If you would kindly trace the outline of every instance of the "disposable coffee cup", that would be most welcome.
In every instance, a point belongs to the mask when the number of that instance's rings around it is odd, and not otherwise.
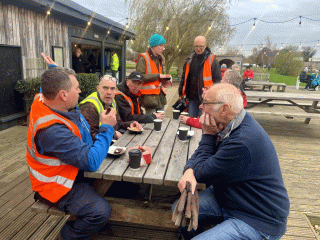
[[[181,115],[186,116],[190,115],[187,113],[189,112],[181,112]]]
[[[173,119],[178,119],[179,118],[180,112],[179,110],[173,110]]]
[[[142,151],[138,149],[132,149],[128,152],[129,156],[129,166],[133,169],[137,169],[139,168],[141,163]]]
[[[154,122],[154,130],[157,131],[161,131],[162,120],[160,119],[155,119],[153,120]]]
[[[183,141],[187,139],[188,129],[189,128],[184,127],[180,127],[178,130],[178,135],[179,139]]]

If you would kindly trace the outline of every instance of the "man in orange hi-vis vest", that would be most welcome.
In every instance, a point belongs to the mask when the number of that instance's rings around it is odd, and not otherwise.
[[[207,88],[216,83],[221,81],[221,75],[220,66],[215,56],[207,46],[205,37],[201,36],[197,36],[194,41],[194,52],[188,57],[183,69],[183,73],[181,77],[178,93],[180,99],[184,97],[188,100],[189,104],[189,116],[196,118],[201,115],[201,111],[199,107],[201,103],[202,88]]]
[[[77,107],[80,90],[78,82],[72,69],[55,67],[45,71],[41,78],[42,93],[37,95],[31,107],[29,128],[27,142],[27,161],[31,185],[37,200],[59,208],[78,217],[74,223],[68,223],[63,226],[60,233],[60,239],[88,239],[106,224],[111,214],[111,205],[94,190],[83,176],[83,171],[96,171],[106,156],[114,133],[113,127],[116,123],[115,110],[111,109],[110,113],[107,114],[105,109],[101,115],[101,125],[94,144],[91,139],[89,126]],[[49,58],[44,56],[47,63],[55,63]]]
[[[141,98],[141,93],[140,89],[143,83],[143,76],[138,72],[134,71],[127,77],[126,81],[122,81],[117,87],[119,91],[115,95],[115,99],[122,122],[123,121],[136,121],[140,123],[152,123],[154,119],[161,119],[163,120],[165,116],[163,112],[148,114],[144,114],[140,106],[139,101],[140,96]]]
[[[147,114],[152,114],[159,110],[163,110],[166,103],[166,98],[165,93],[162,86],[167,84],[165,83],[171,79],[171,74],[163,74],[163,59],[161,55],[165,48],[166,40],[160,34],[155,34],[150,37],[149,46],[150,47],[148,51],[139,55],[139,58],[136,66],[136,70],[142,74],[144,78],[144,82],[141,88],[141,95],[140,100],[141,106],[145,108]]]

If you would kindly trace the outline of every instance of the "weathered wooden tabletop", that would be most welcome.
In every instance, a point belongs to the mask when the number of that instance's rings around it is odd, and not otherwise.
[[[250,99],[261,99],[280,100],[284,100],[288,101],[290,100],[312,101],[320,101],[320,95],[318,94],[313,94],[309,92],[301,93],[278,92],[271,92],[251,91],[246,91],[247,98]]]
[[[122,181],[151,184],[172,186],[176,186],[182,176],[184,166],[187,160],[193,153],[198,146],[202,133],[202,129],[192,128],[187,126],[189,129],[194,131],[194,135],[185,141],[180,141],[177,135],[177,132],[180,125],[186,126],[177,120],[166,118],[162,123],[161,131],[158,132],[153,129],[153,123],[148,123],[143,126],[144,130],[142,134],[131,134],[127,131],[121,138],[114,143],[114,146],[122,147],[126,147],[127,149],[126,153],[117,158],[108,155],[96,172],[86,172],[84,176],[88,177],[109,180]],[[141,167],[136,170],[130,169],[128,161],[128,150],[129,148],[138,146],[139,144],[148,147],[152,149],[152,160],[151,164]]]

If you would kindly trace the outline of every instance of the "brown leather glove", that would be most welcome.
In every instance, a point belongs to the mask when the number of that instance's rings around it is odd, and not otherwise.
[[[177,204],[176,205],[173,213],[172,220],[175,224],[176,226],[180,226],[183,218],[185,214],[185,206],[187,198],[187,193],[186,189],[184,189]]]
[[[183,191],[178,202],[175,207],[174,211],[173,212],[172,221],[175,222],[176,227],[181,225],[182,227],[189,226],[187,231],[191,231],[192,229],[196,230],[198,226],[199,204],[198,192],[195,189],[195,194],[192,194],[191,190],[191,186],[190,182],[187,182],[186,187]]]

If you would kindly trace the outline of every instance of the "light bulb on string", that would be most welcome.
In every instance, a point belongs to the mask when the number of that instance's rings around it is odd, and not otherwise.
[[[256,18],[254,18],[254,22],[253,25],[252,30],[255,29],[256,26],[255,23]]]
[[[88,22],[87,23],[88,26],[92,24],[91,23],[90,21]]]
[[[166,30],[169,30],[169,27],[167,25]]]
[[[50,15],[51,13],[49,9],[47,12],[47,15]]]
[[[125,28],[127,29],[129,26],[128,22],[127,24],[126,22]]]
[[[211,26],[210,27],[209,25],[208,30],[211,30]]]
[[[300,17],[299,26],[300,28],[301,26],[301,17],[303,16],[298,16]]]

